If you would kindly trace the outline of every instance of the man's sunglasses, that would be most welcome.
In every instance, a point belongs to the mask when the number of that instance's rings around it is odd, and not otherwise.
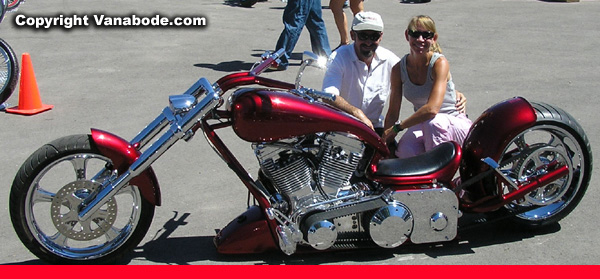
[[[409,28],[408,33],[409,35],[414,38],[417,39],[421,36],[425,39],[431,39],[434,37],[435,33],[428,31],[422,31],[410,30]]]
[[[368,39],[372,41],[377,41],[381,36],[382,35],[381,32],[372,33],[356,32],[356,34],[359,40],[365,41]]]

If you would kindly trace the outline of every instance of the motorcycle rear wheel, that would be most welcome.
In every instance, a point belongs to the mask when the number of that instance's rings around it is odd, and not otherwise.
[[[0,105],[6,101],[10,97],[16,86],[18,79],[19,74],[19,70],[18,61],[14,52],[8,43],[1,39],[0,40]]]
[[[592,166],[592,156],[590,144],[586,135],[582,128],[569,113],[559,108],[543,103],[531,103],[538,116],[535,125],[512,139],[503,152],[499,163],[502,172],[516,182],[534,179],[538,176],[543,175],[549,165],[557,164],[569,166],[569,174],[529,193],[523,199],[515,201],[507,205],[502,209],[501,214],[513,214],[512,220],[528,227],[540,227],[558,222],[572,212],[584,196],[590,181]],[[505,193],[511,190],[509,185],[503,185]],[[518,160],[511,162],[509,161],[516,156],[521,156]],[[535,208],[526,212],[528,207]]]
[[[92,194],[110,175],[111,160],[101,155],[88,135],[75,135],[61,138],[42,146],[27,159],[18,172],[11,187],[9,206],[13,227],[23,244],[34,254],[41,259],[53,264],[108,264],[115,263],[139,244],[149,228],[154,214],[154,206],[143,199],[137,186],[126,186],[105,204],[86,221],[79,221],[76,209],[84,198]]]

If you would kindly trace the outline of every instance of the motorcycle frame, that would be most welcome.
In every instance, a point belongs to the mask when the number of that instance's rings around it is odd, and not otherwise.
[[[80,207],[79,219],[84,220],[123,187],[130,183],[140,188],[143,197],[153,204],[160,205],[160,186],[150,165],[180,139],[189,140],[200,129],[214,150],[234,172],[253,196],[259,206],[251,206],[236,223],[232,221],[214,240],[219,253],[254,253],[277,248],[277,220],[268,210],[273,206],[266,189],[259,182],[254,180],[214,131],[233,126],[232,112],[216,109],[222,104],[224,93],[236,87],[248,85],[261,85],[266,87],[282,89],[286,91],[294,89],[297,85],[262,77],[256,75],[265,69],[276,59],[276,55],[267,58],[256,68],[248,72],[235,73],[224,76],[212,85],[202,78],[183,94],[194,100],[194,104],[187,106],[171,105],[131,141],[127,141],[117,136],[101,130],[92,129],[92,140],[101,153],[111,159],[114,165],[113,175],[102,186],[100,192],[85,200]],[[530,104],[523,98],[514,98],[490,108],[476,120],[461,150],[457,145],[458,155],[455,159],[461,162],[460,173],[464,183],[469,185],[468,190],[479,189],[481,198],[474,202],[467,202],[459,198],[461,209],[475,212],[484,212],[494,210],[524,196],[529,192],[567,174],[569,170],[565,166],[557,168],[546,175],[505,196],[488,192],[483,184],[480,173],[497,175],[499,179],[506,179],[500,174],[495,172],[480,160],[489,157],[497,162],[509,139],[535,124],[536,116]],[[392,189],[402,189],[416,184],[414,178],[397,178],[385,179],[372,176],[377,167],[375,163],[388,154],[376,147],[376,151],[371,159],[367,175],[372,179],[384,183]],[[437,182],[435,176],[427,176],[418,182],[433,188]],[[148,143],[168,126],[168,130],[143,152]],[[450,181],[441,181],[454,190],[457,185]],[[208,120],[218,120],[216,124],[209,124]],[[444,169],[441,173],[447,173],[449,169]]]

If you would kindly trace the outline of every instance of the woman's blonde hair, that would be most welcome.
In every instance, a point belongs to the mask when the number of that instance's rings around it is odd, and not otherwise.
[[[407,30],[411,30],[415,31],[419,25],[423,27],[428,31],[432,32],[435,34],[437,34],[436,26],[434,20],[430,17],[426,15],[417,15],[419,16],[414,16],[410,21],[408,25]],[[437,41],[430,47],[433,52],[442,53],[442,50],[440,46]]]

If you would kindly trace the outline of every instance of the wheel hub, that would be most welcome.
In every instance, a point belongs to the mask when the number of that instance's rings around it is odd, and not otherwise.
[[[60,189],[53,198],[51,205],[51,216],[53,224],[59,232],[68,238],[81,241],[86,241],[94,239],[106,234],[111,228],[115,222],[117,211],[117,205],[114,199],[110,199],[103,207],[96,212],[88,219],[84,221],[80,221],[78,217],[78,207],[84,199],[96,190],[99,184],[86,180],[82,180],[69,183]]]
[[[567,165],[569,170],[572,170],[571,162],[562,148],[550,146],[546,146],[534,150],[529,153],[525,159],[520,162],[517,169],[518,171],[518,177],[522,180],[527,180],[546,174],[548,171],[548,166],[556,163],[559,165]],[[572,177],[571,173],[565,177],[558,179],[543,187],[537,189],[526,195],[520,204],[524,203],[529,204],[543,206],[553,203],[561,199],[567,190]]]

